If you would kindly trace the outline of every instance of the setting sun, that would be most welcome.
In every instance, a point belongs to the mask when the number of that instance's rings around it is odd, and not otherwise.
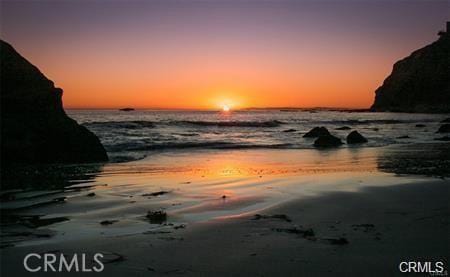
[[[223,105],[222,107],[222,111],[225,112],[229,112],[230,111],[230,107],[227,105]]]

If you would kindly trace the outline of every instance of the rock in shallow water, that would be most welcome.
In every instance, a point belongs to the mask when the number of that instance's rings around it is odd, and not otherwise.
[[[91,132],[66,115],[62,105],[62,89],[55,87],[53,82],[45,77],[37,68],[15,51],[13,47],[4,41],[0,41],[1,69],[1,139],[1,160],[3,165],[14,163],[70,163],[107,161],[108,157],[98,138]]]
[[[369,141],[357,131],[353,131],[347,136],[346,140],[348,144],[350,144],[365,143]]]
[[[330,135],[329,131],[324,127],[315,127],[312,129],[304,135],[302,136],[304,137],[311,138],[323,136],[328,135]]]
[[[315,140],[314,145],[315,147],[320,148],[324,148],[335,147],[339,146],[343,144],[341,140],[338,138],[330,134],[326,135],[321,136]]]

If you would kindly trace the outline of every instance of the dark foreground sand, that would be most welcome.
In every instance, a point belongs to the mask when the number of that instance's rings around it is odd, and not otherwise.
[[[2,264],[2,276],[18,276],[27,275],[22,264],[23,257],[30,252],[42,253],[47,252],[68,254],[87,253],[91,256],[97,252],[121,254],[122,259],[110,254],[112,262],[106,264],[104,272],[91,274],[101,276],[300,276],[402,276],[397,267],[401,261],[443,261],[448,271],[449,243],[449,180],[431,179],[407,184],[379,187],[366,187],[357,192],[332,192],[286,203],[258,212],[264,215],[285,214],[291,221],[281,218],[261,218],[256,221],[252,213],[233,218],[218,219],[204,223],[189,224],[186,228],[176,229],[170,226],[160,232],[113,237],[99,237],[31,246],[8,247],[1,250]],[[336,244],[334,239],[345,238],[349,244]],[[299,234],[295,232],[312,228],[313,233]],[[45,276],[49,273],[33,273],[32,276]]]

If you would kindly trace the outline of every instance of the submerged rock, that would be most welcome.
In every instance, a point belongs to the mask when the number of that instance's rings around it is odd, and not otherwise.
[[[336,147],[341,145],[343,144],[341,140],[341,139],[338,138],[330,134],[326,135],[320,136],[315,140],[314,145],[315,147],[320,148]]]
[[[403,59],[395,63],[392,72],[384,81],[382,85],[376,91],[376,97],[371,109],[375,111],[410,112],[422,112],[433,113],[450,112],[450,61],[449,57],[450,49],[450,29],[445,32],[440,32],[440,38],[431,44],[413,52],[410,56]]]
[[[346,140],[348,144],[365,143],[369,141],[357,131],[353,131],[347,136]]]
[[[450,131],[450,124],[444,124],[438,129],[437,133],[449,133]]]
[[[55,87],[53,82],[45,77],[37,68],[16,52],[12,46],[5,42],[0,40],[1,70],[1,85],[0,89],[1,97],[1,159],[3,166],[12,163],[24,163],[28,164],[43,163],[70,163],[107,161],[108,157],[98,138],[91,132],[66,115],[62,103],[62,89]]]
[[[303,137],[312,138],[321,136],[330,135],[329,131],[324,127],[315,127],[312,129],[304,135],[303,136]]]

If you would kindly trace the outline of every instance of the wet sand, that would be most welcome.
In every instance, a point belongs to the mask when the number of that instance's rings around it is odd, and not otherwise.
[[[368,149],[357,152],[336,152],[324,153],[300,151],[269,155],[265,152],[248,152],[241,156],[211,156],[207,155],[168,157],[105,168],[86,189],[49,194],[46,190],[44,196],[25,197],[3,203],[3,209],[9,208],[22,215],[41,214],[41,219],[62,218],[68,219],[39,226],[25,227],[21,224],[2,225],[2,273],[17,272],[17,277],[26,274],[21,261],[27,253],[86,253],[91,256],[98,252],[108,254],[109,260],[103,272],[94,274],[101,276],[183,275],[190,276],[249,276],[348,275],[358,274],[364,276],[399,275],[398,266],[402,260],[444,261],[447,269],[449,250],[449,181],[444,178],[405,176],[379,172],[373,154],[380,151]],[[162,224],[150,224],[145,215],[147,211],[162,208],[168,213],[167,221]],[[45,198],[54,199],[62,196],[67,197],[63,202],[30,207],[35,202],[42,203]],[[11,241],[11,233],[25,231],[42,236],[16,236],[16,241]],[[327,168],[331,163],[313,167],[315,161],[334,161],[340,166]],[[296,166],[290,161],[297,154]],[[34,273],[36,277],[46,273]]]

